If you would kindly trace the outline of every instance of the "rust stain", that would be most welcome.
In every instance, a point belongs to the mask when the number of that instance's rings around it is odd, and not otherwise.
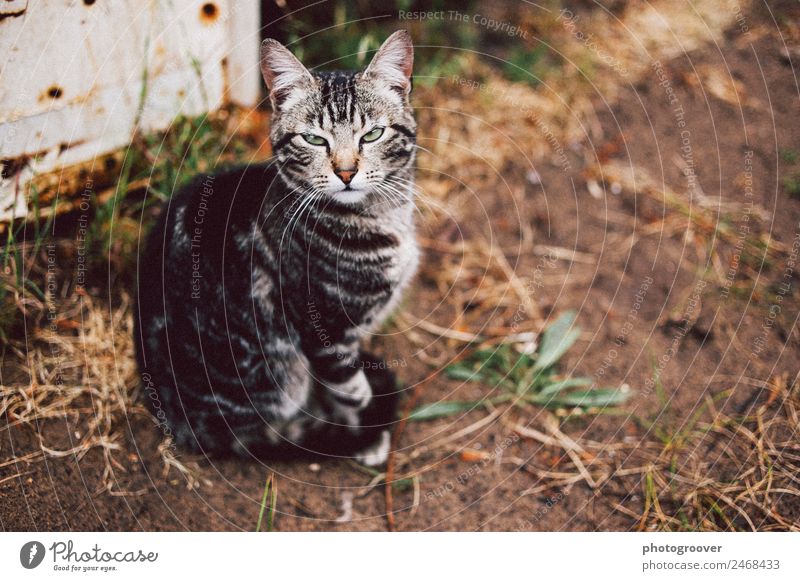
[[[23,168],[29,164],[31,157],[30,155],[24,155],[14,158],[8,158],[0,160],[0,178],[4,179],[8,179],[14,176],[22,170]]]
[[[39,101],[53,100],[61,98],[63,94],[63,89],[56,85],[52,85],[39,97]]]
[[[202,5],[200,13],[200,19],[202,23],[207,25],[212,24],[216,21],[219,15],[219,9],[214,2],[207,2]]]
[[[58,150],[60,154],[67,150],[87,143],[88,140],[82,139],[71,142],[63,142],[58,145]]]
[[[11,14],[5,13],[0,13],[0,22],[8,18],[15,18],[23,15],[25,11],[23,11]]]
[[[18,17],[22,15],[26,12],[27,8],[27,3],[14,7],[8,5],[0,7],[0,22],[8,18],[14,18]]]

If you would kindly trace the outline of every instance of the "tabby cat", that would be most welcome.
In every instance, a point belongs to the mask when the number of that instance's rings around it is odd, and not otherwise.
[[[268,38],[261,47],[261,67],[274,112],[270,134],[274,156],[271,162],[198,177],[166,204],[139,260],[136,343],[138,362],[150,396],[178,445],[203,453],[292,453],[305,451],[357,458],[369,466],[385,462],[390,444],[389,429],[395,418],[397,397],[394,379],[381,362],[360,351],[359,341],[380,326],[397,304],[416,269],[419,251],[415,240],[413,181],[416,126],[409,100],[413,57],[410,35],[400,30],[388,38],[363,72],[310,72],[282,44]]]

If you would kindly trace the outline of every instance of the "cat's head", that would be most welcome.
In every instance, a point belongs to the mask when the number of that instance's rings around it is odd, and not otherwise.
[[[371,196],[395,199],[414,161],[416,127],[409,101],[413,60],[413,49],[410,36],[406,31],[397,31],[386,40],[365,70],[357,72],[341,71],[322,73],[308,71],[292,53],[277,41],[270,39],[264,41],[261,48],[261,70],[268,88],[274,113],[270,137],[281,175],[290,187],[303,191],[322,193],[341,203],[351,205],[366,202]]]

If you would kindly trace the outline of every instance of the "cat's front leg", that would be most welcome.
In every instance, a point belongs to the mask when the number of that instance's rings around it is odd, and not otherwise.
[[[349,343],[338,343],[318,351],[312,361],[316,379],[325,387],[333,410],[333,421],[354,427],[359,427],[358,413],[369,405],[372,398],[372,390],[363,369],[359,356],[359,347],[357,341]]]

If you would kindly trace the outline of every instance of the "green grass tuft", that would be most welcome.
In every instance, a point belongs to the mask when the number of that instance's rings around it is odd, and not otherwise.
[[[256,528],[256,532],[261,532],[263,522],[266,532],[272,532],[274,525],[274,519],[277,501],[277,484],[274,477],[274,473],[270,473],[266,480],[261,502],[259,515]],[[264,519],[266,512],[266,522]]]
[[[800,171],[795,171],[783,177],[782,182],[783,187],[789,197],[796,199],[800,198]]]

